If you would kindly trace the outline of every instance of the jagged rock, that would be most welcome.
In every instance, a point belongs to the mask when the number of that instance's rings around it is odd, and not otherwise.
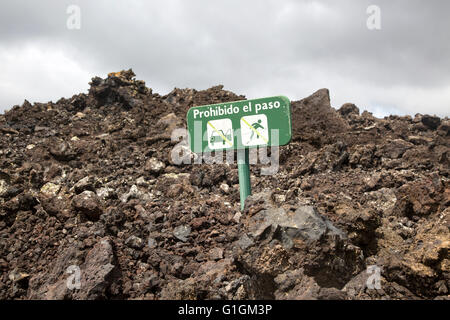
[[[326,136],[331,134],[344,132],[348,129],[348,125],[338,114],[336,110],[331,107],[329,93],[328,89],[321,89],[310,96],[297,102],[292,102],[292,132],[293,140],[306,140],[316,145],[326,142]],[[327,135],[320,134],[326,131]]]
[[[449,136],[450,134],[450,120],[443,120],[437,130],[442,133],[443,136]]]
[[[95,182],[94,178],[90,176],[87,176],[82,179],[79,180],[74,186],[75,192],[78,194],[83,192],[84,191],[95,191]]]
[[[155,124],[160,127],[161,133],[162,134],[166,137],[170,139],[171,136],[173,131],[177,128],[182,128],[183,126],[183,121],[173,113],[171,113],[165,116],[158,120],[159,121]]]
[[[114,276],[115,265],[113,248],[109,238],[103,238],[89,251],[84,262],[81,266],[81,279],[80,290],[74,293],[74,299],[89,300],[103,299],[107,297],[108,291]]]
[[[439,222],[434,221],[430,221],[418,225],[415,232],[410,241],[406,241],[396,236],[391,224],[387,223],[380,230],[384,235],[383,240],[379,242],[380,247],[375,261],[376,265],[383,268],[383,276],[390,282],[394,282],[410,291],[417,296],[441,295],[445,289],[442,285],[443,281],[448,281],[449,269],[447,254],[450,245],[449,238],[449,229],[450,221],[448,211],[442,214]],[[390,247],[394,242],[397,250],[393,251]]]
[[[98,197],[104,200],[108,199],[112,199],[117,198],[117,194],[113,188],[108,187],[104,187],[96,190],[96,193]]]
[[[184,299],[188,300],[199,299],[219,299],[232,298],[233,294],[232,290],[229,290],[227,295],[227,285],[222,282],[223,275],[227,274],[232,267],[232,261],[228,259],[223,259],[216,262],[208,261],[202,265],[199,269],[195,271],[195,281],[192,277],[185,280],[179,280],[171,283],[162,290],[161,295],[162,299]],[[244,287],[248,278],[244,278],[240,286]],[[244,292],[245,293],[241,293],[241,299],[250,296]]]
[[[165,168],[165,164],[161,161],[160,161],[156,158],[150,158],[146,163],[145,170],[150,172],[153,173],[159,173]]]
[[[334,209],[336,215],[340,225],[347,231],[349,239],[355,244],[364,249],[369,253],[373,253],[376,249],[376,230],[381,225],[381,221],[380,217],[376,211],[370,208],[354,208],[350,205],[344,202],[340,202]]]
[[[378,190],[370,192],[365,193],[362,203],[366,207],[370,208],[376,212],[376,215],[372,215],[370,219],[366,220],[370,224],[362,223],[364,224],[359,223],[358,218],[355,220],[356,224],[351,224],[358,226],[356,227],[362,226],[361,231],[364,228],[369,227],[369,233],[360,234],[356,233],[355,236],[361,236],[369,246],[367,249],[372,250],[374,245],[378,246],[379,233],[379,229],[373,229],[374,227],[379,225],[381,221],[383,221],[382,217],[388,218],[394,214],[394,210],[397,202],[397,198],[393,189],[382,188]],[[377,224],[371,223],[373,222]],[[371,249],[370,244],[372,247]]]
[[[354,166],[356,165],[360,165],[365,168],[372,168],[375,163],[374,156],[375,158],[375,145],[369,145],[357,145],[353,147],[351,153],[349,157],[349,164]]]
[[[314,280],[314,279],[305,275],[303,269],[295,269],[297,270],[288,271],[277,276],[274,281],[279,289],[275,292],[275,298],[282,300],[288,299],[291,300],[343,300],[347,298],[346,293],[336,288],[321,288]]]
[[[245,234],[242,236],[241,236],[238,242],[238,244],[241,249],[245,249],[249,247],[254,244],[254,241]]]
[[[44,103],[25,102],[0,116],[0,275],[0,299],[289,299],[448,299],[450,271],[448,255],[450,188],[448,119],[428,116],[389,116],[379,120],[366,110],[360,114],[355,105],[345,104],[338,111],[331,107],[328,89],[323,89],[300,101],[292,101],[293,141],[279,150],[279,167],[275,175],[262,175],[263,163],[251,164],[252,195],[246,202],[245,210],[240,212],[238,171],[235,164],[198,164],[200,156],[187,151],[184,164],[171,158],[190,147],[185,140],[171,141],[171,134],[175,128],[185,128],[186,112],[190,107],[246,99],[218,86],[205,90],[176,89],[164,96],[152,92],[131,70],[110,73],[106,78],[93,77],[88,93]],[[379,266],[381,289],[366,288],[368,266]],[[68,288],[68,282],[78,269],[80,273],[81,288]]]
[[[74,159],[75,159],[78,154],[78,153],[68,142],[64,141],[60,142],[56,142],[55,144],[51,145],[49,150],[50,154],[56,158],[57,160],[64,161],[68,161]]]
[[[40,190],[40,192],[47,197],[53,197],[57,195],[61,188],[59,185],[49,182],[48,181]]]
[[[213,260],[219,260],[223,258],[223,249],[221,248],[214,248],[210,250],[208,254],[210,259]]]
[[[19,270],[13,270],[13,271],[9,273],[8,278],[13,282],[19,282],[23,281],[28,278],[29,278],[30,275],[28,273],[17,271]]]
[[[8,186],[5,180],[0,180],[0,197],[2,197],[2,198],[7,194]]]
[[[427,127],[433,130],[437,129],[440,124],[441,121],[439,117],[427,115],[423,115],[421,119],[422,123]]]
[[[117,234],[118,231],[123,222],[125,217],[123,213],[119,210],[117,208],[113,208],[109,207],[105,211],[100,217],[100,221],[102,222],[104,226],[114,234]]]
[[[85,215],[89,219],[94,220],[98,219],[102,212],[102,208],[100,200],[94,192],[90,191],[83,191],[82,193],[73,197],[72,201],[72,205],[74,209]]]
[[[132,185],[128,193],[124,194],[120,197],[120,200],[124,203],[128,202],[131,199],[140,199],[144,201],[147,201],[151,199],[151,195],[147,193],[141,191],[136,185]]]
[[[361,249],[347,242],[345,233],[333,225],[329,220],[317,213],[314,207],[308,206],[297,206],[277,207],[271,199],[271,192],[267,191],[262,193],[251,195],[246,202],[245,209],[246,218],[244,224],[255,244],[244,248],[236,248],[238,253],[236,259],[248,270],[257,274],[264,287],[269,284],[278,274],[295,269],[295,266],[301,265],[305,266],[305,274],[314,278],[320,287],[326,282],[331,287],[342,287],[345,283],[344,281],[361,270],[363,263],[363,258]],[[317,269],[317,262],[321,265],[322,270]],[[344,272],[348,276],[343,276]]]
[[[184,242],[188,241],[188,238],[191,232],[191,227],[186,225],[182,225],[174,229],[173,234],[176,238]]]
[[[414,144],[418,145],[423,144],[423,145],[427,145],[433,141],[433,139],[429,137],[421,136],[408,136],[408,141]]]
[[[67,284],[71,275],[78,276],[74,274],[79,267],[80,261],[78,258],[78,249],[72,246],[73,247],[59,248],[54,259],[50,262],[51,266],[33,275],[32,276],[29,281],[29,287],[27,295],[27,298],[32,299],[48,300],[67,299],[71,297],[72,291]]]
[[[354,114],[359,115],[360,112],[358,107],[355,105],[351,103],[344,103],[338,111],[342,116],[346,116],[350,114]]]
[[[379,152],[379,155],[382,156],[387,157],[391,159],[397,159],[401,157],[407,150],[413,147],[413,144],[412,144],[401,139],[396,139],[394,140],[389,142],[385,145],[383,146]]]
[[[147,244],[149,248],[156,248],[157,246],[157,241],[155,239],[151,238],[148,239],[148,244]]]
[[[220,189],[226,194],[229,193],[230,189],[229,185],[225,183],[223,183],[220,185]]]
[[[307,241],[317,241],[327,234],[337,236],[344,239],[347,236],[342,231],[337,228],[327,219],[319,215],[316,209],[312,206],[299,206],[292,212],[288,212],[283,208],[268,205],[266,209],[259,211],[248,220],[248,229],[254,238],[258,238],[265,235],[268,232],[268,228],[277,229],[277,232],[280,232],[282,243],[288,247],[292,247],[295,240],[300,239]],[[259,202],[262,197],[267,205],[271,196],[268,192],[251,196],[248,200],[251,203],[246,203],[248,209],[255,197]]]
[[[411,182],[404,185],[397,190],[396,196],[397,200],[395,209],[397,214],[404,215],[409,217],[427,215],[436,211],[439,205],[439,204],[432,196],[435,190],[435,188],[431,181],[425,181],[421,181]]]
[[[140,238],[133,235],[132,234],[125,242],[125,244],[130,247],[137,249],[141,249],[144,245],[144,241]]]

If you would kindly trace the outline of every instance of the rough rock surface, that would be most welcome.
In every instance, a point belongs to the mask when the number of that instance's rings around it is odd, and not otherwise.
[[[0,116],[0,299],[352,299],[448,299],[450,286],[450,217],[450,148],[449,120],[429,115],[376,118],[349,102],[336,110],[331,107],[328,89],[322,89],[302,100],[292,102],[293,141],[280,149],[280,167],[275,175],[260,175],[266,164],[251,165],[253,195],[246,202],[245,210],[240,212],[237,168],[235,164],[193,164],[197,157],[187,151],[184,164],[174,161],[174,151],[186,151],[186,144],[171,140],[173,129],[184,128],[186,111],[192,106],[245,99],[217,86],[207,90],[177,89],[163,96],[153,92],[129,70],[110,74],[105,78],[93,77],[89,92],[53,102],[32,104],[27,101]],[[79,287],[68,285],[78,273]],[[376,266],[379,277],[372,282]]]

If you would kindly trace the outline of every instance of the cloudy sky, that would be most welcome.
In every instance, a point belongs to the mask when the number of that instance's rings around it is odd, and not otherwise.
[[[130,68],[156,92],[163,94],[170,92],[174,87],[204,89],[221,83],[227,89],[251,98],[282,94],[293,100],[298,100],[323,87],[330,89],[332,106],[339,108],[344,102],[354,102],[362,110],[368,110],[377,115],[427,113],[450,117],[450,18],[450,1],[390,0],[324,0],[320,1],[304,0],[167,0],[162,1],[116,0],[2,0],[0,15],[0,112],[26,100],[33,102],[45,102],[87,91],[88,83],[93,76],[106,77],[107,73]],[[367,25],[368,18],[374,26],[374,11],[366,11],[371,4],[380,8],[380,29],[370,30]],[[77,27],[72,4],[80,9],[80,29],[68,29],[67,24]]]

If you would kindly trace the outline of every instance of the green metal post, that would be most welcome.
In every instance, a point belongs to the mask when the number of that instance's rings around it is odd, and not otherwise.
[[[245,210],[244,209],[245,200],[251,193],[250,171],[249,170],[249,152],[248,148],[245,149],[237,150],[237,155],[238,171],[240,191],[240,195],[241,211]]]

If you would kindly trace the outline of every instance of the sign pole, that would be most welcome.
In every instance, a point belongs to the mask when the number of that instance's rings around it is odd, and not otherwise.
[[[245,200],[251,193],[250,171],[249,168],[249,148],[244,148],[246,149],[241,149],[237,150],[237,157],[238,171],[240,191],[240,197],[241,211],[244,211]]]

